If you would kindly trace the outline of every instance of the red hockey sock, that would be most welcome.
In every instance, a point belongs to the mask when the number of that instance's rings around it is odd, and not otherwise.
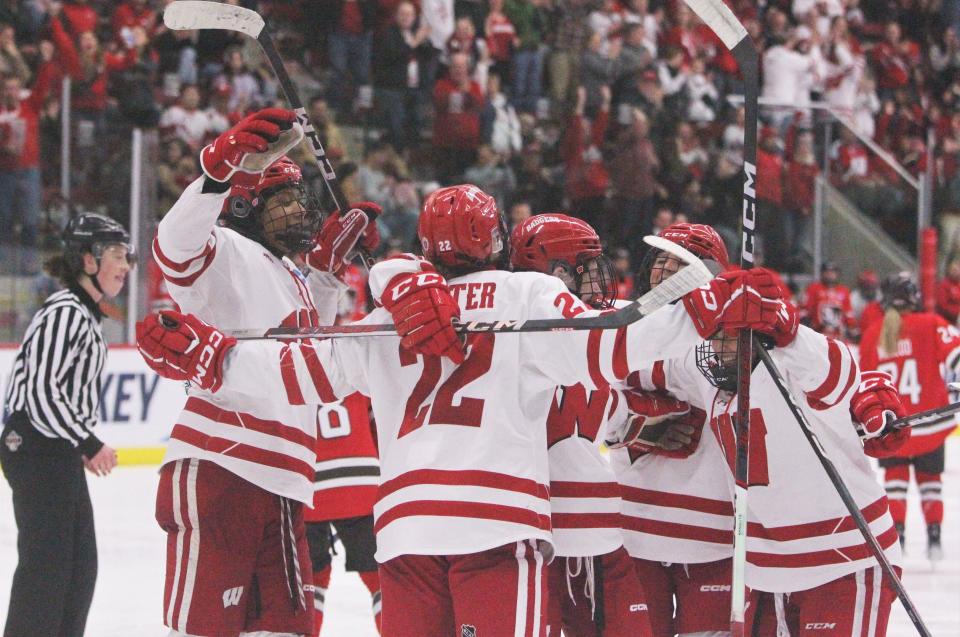
[[[331,566],[328,566],[322,570],[313,573],[314,589],[314,624],[313,637],[319,637],[323,621],[325,597],[329,586],[331,575]]]
[[[884,486],[888,497],[890,513],[895,524],[904,524],[906,519],[906,498],[910,475],[910,469],[908,465],[893,466],[885,469]]]
[[[941,492],[942,488],[941,479],[941,474],[920,472],[916,472],[916,478],[921,497],[921,504],[926,524],[941,524],[943,520],[943,505]]]
[[[370,592],[372,597],[372,604],[374,617],[378,632],[381,630],[381,596],[379,576],[378,571],[367,571],[358,573],[361,579]]]

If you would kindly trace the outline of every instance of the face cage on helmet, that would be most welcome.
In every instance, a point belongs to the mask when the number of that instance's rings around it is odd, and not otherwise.
[[[695,349],[697,367],[712,386],[724,391],[735,392],[737,388],[737,358],[735,357],[730,361],[724,362],[714,349],[714,341],[722,342],[724,350],[729,348],[731,341],[735,349],[737,340],[736,336],[730,336],[722,332],[713,337],[698,344]]]
[[[605,255],[601,254],[594,257],[579,257],[572,273],[574,281],[574,286],[577,296],[594,309],[607,309],[613,306],[618,297],[618,292],[615,271],[612,261]],[[585,276],[590,272],[590,266],[593,262],[597,266],[591,276],[596,276],[597,280],[591,280],[590,283],[596,283],[599,289],[598,293],[583,289]]]
[[[316,197],[305,189],[302,183],[296,184],[285,184],[263,191],[259,197],[259,210],[256,216],[260,233],[266,241],[280,247],[289,255],[303,253],[311,248],[322,219],[319,202]],[[298,203],[304,212],[292,211],[274,216],[273,211],[289,206],[294,202],[276,203],[268,207],[267,202],[270,198],[285,191],[295,192],[294,201]]]

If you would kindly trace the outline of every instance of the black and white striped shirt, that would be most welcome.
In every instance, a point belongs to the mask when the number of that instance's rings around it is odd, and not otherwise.
[[[91,431],[97,420],[101,390],[100,380],[107,353],[107,348],[101,332],[100,322],[102,315],[95,301],[79,285],[50,295],[31,320],[14,363],[5,399],[4,419],[17,412],[24,412],[33,426],[47,438],[68,440],[90,459],[103,445]]]

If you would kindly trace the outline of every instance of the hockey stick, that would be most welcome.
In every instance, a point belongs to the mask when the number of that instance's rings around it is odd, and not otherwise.
[[[714,275],[700,259],[682,247],[668,240],[657,237],[646,237],[647,243],[674,256],[689,264],[629,305],[615,311],[593,316],[578,318],[481,321],[455,322],[455,329],[460,333],[484,332],[503,333],[586,330],[603,330],[618,329],[631,324],[710,281]],[[313,327],[229,330],[223,332],[240,340],[276,339],[287,340],[301,338],[323,337],[330,338],[366,336],[384,336],[397,335],[394,324],[358,324]]]
[[[890,422],[884,428],[893,430],[925,425],[932,422],[935,422],[953,414],[960,412],[960,401],[943,406],[900,418]]]
[[[345,211],[344,205],[349,203],[344,195],[339,181],[318,135],[305,109],[295,86],[292,82],[263,19],[257,12],[242,7],[205,0],[176,0],[166,7],[163,18],[165,26],[173,30],[222,29],[246,34],[259,42],[290,106],[310,143],[312,154],[321,173],[328,192],[336,209]],[[372,266],[373,260],[364,250],[358,250],[367,266]],[[371,224],[375,219],[368,219]]]
[[[832,483],[881,568],[892,584],[910,619],[922,637],[932,637],[897,574],[864,517],[835,466],[828,456],[806,417],[787,388],[785,380],[773,361],[768,351],[757,342],[755,348],[783,398]]]
[[[741,267],[747,269],[753,267],[757,206],[755,191],[758,118],[758,54],[751,38],[741,23],[722,0],[684,0],[688,6],[720,39],[731,52],[737,62],[744,83],[744,104],[745,116],[743,157],[742,234]],[[737,362],[737,412],[735,422],[736,451],[735,470],[733,571],[731,581],[731,637],[744,637],[746,540],[747,534],[747,499],[749,482],[750,384],[753,356],[753,336],[751,330],[742,330],[738,333]]]

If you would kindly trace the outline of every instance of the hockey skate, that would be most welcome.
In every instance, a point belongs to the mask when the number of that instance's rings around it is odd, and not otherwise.
[[[943,560],[944,556],[941,541],[941,525],[935,523],[927,526],[927,534],[928,538],[927,551],[927,557],[933,565]]]

